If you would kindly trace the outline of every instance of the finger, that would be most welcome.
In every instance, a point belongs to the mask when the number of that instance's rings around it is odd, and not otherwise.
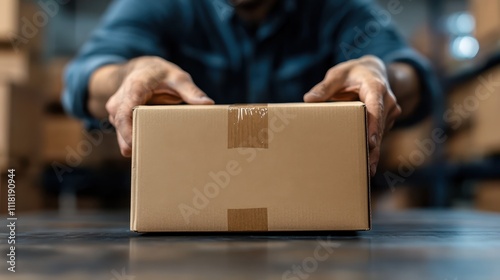
[[[166,80],[168,86],[175,90],[184,101],[189,104],[200,105],[207,105],[214,104],[214,101],[210,98],[200,89],[195,85],[190,75],[179,68],[174,67],[169,70]]]
[[[112,95],[106,103],[105,106],[105,108],[107,112],[109,117],[109,121],[113,124],[113,118],[116,112],[117,102],[117,98],[115,93],[114,95]]]
[[[359,101],[359,96],[358,92],[353,90],[354,91],[344,92],[340,92],[334,93],[332,97],[329,99],[332,101]]]
[[[125,157],[130,157],[131,155],[131,147],[129,146],[128,145],[123,138],[120,133],[117,132],[117,142],[118,142],[121,154]]]
[[[117,132],[120,148],[122,155],[126,156],[130,156],[130,152],[132,147],[132,108],[128,109],[128,108],[124,106],[119,109],[114,119],[115,123],[115,127]]]
[[[371,150],[370,150],[369,154],[370,170],[370,176],[373,177],[376,173],[380,156],[380,146],[377,146],[377,147]]]
[[[304,102],[322,102],[332,100],[334,95],[340,92],[342,92],[345,87],[347,74],[348,74],[348,69],[346,64],[341,64],[329,69],[323,80],[312,88],[309,92],[304,95]]]
[[[151,99],[153,95],[153,90],[150,88],[152,76],[137,75],[129,77],[123,84],[115,95],[121,100],[118,101],[119,105],[115,110],[116,111],[112,119],[117,132],[121,137],[122,143],[121,147],[122,153],[131,149],[132,145],[132,119],[133,107],[141,105],[145,105],[149,99]]]
[[[142,83],[135,80],[130,80],[123,84],[123,89],[126,93],[122,95],[120,106],[116,110],[113,121],[117,132],[121,137],[122,142],[121,149],[123,151],[127,149],[131,149],[132,145],[132,115],[134,107],[140,105],[145,105],[148,99],[150,99],[153,93]]]
[[[374,149],[379,146],[382,138],[385,124],[384,99],[385,93],[387,89],[372,83],[372,84],[365,83],[361,86],[360,91],[360,99],[366,104],[368,116],[368,127],[369,143],[370,149]]]
[[[396,120],[401,114],[402,112],[401,107],[398,105],[396,100],[394,96],[393,110],[392,108],[389,113],[387,115],[386,125],[385,128],[384,133],[388,132],[393,127]],[[388,106],[386,105],[385,107],[387,108]]]
[[[168,93],[166,94],[155,94],[151,99],[147,101],[147,105],[166,105],[179,104],[183,102],[182,98],[179,96]]]
[[[365,103],[367,107],[368,119],[369,150],[370,174],[373,178],[376,172],[380,156],[380,150],[381,140],[383,136],[383,123],[384,119],[383,114],[383,96],[375,94],[369,94],[366,99]]]
[[[109,115],[108,118],[108,120],[113,127],[115,127],[114,116],[115,115]]]

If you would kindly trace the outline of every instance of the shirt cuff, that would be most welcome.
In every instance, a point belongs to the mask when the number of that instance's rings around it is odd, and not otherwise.
[[[412,115],[402,120],[398,120],[395,124],[395,127],[404,127],[413,125],[421,121],[432,113],[434,109],[433,102],[438,96],[439,92],[439,84],[435,75],[434,74],[432,69],[428,62],[413,50],[408,48],[403,50],[392,53],[383,59],[386,65],[397,62],[409,64],[416,70],[421,85],[420,100]]]

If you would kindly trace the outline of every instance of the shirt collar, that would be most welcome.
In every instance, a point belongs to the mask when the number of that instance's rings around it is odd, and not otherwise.
[[[216,11],[220,19],[223,20],[227,19],[234,20],[236,16],[235,10],[233,6],[229,4],[229,0],[210,0]],[[277,4],[280,5],[279,9],[286,14],[294,12],[297,8],[297,0],[278,0],[281,2]]]

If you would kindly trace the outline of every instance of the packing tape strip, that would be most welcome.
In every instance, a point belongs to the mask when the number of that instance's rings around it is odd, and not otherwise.
[[[227,215],[228,231],[268,231],[268,221],[267,208],[252,208],[248,209],[227,209]]]
[[[266,104],[251,104],[249,105],[231,105],[228,109],[228,149],[237,148],[261,148],[268,149],[268,108]]]

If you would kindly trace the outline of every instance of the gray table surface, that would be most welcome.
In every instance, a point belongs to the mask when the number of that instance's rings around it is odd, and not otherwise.
[[[53,213],[19,215],[17,223],[16,272],[7,272],[6,255],[8,250],[6,227],[0,230],[1,267],[0,279],[97,279],[110,280],[175,279],[386,279],[410,280],[415,279],[437,280],[500,279],[500,214],[466,211],[445,211],[420,210],[416,211],[374,214],[373,230],[349,236],[326,233],[319,235],[314,233],[281,235],[222,235],[210,234],[142,235],[128,231],[128,213],[97,212],[63,216]]]

